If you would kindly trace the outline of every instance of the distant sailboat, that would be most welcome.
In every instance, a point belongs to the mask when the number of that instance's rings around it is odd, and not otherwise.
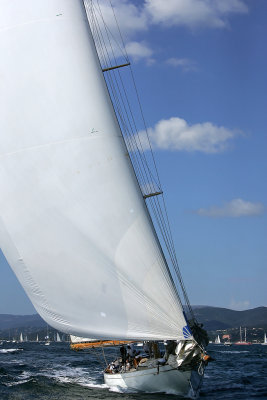
[[[267,340],[266,333],[264,333],[264,339],[263,343],[260,344],[264,345],[267,345]]]
[[[251,342],[247,342],[246,337],[246,328],[244,328],[244,342],[242,339],[242,329],[240,326],[240,341],[236,342],[235,341],[235,345],[249,345],[253,344]]]
[[[59,333],[57,332],[56,338],[56,342],[61,342],[61,339]]]
[[[49,332],[48,323],[47,326],[47,335],[45,337],[45,346],[49,346],[50,345],[50,341]]]
[[[217,344],[221,344],[220,336],[219,335],[215,338],[215,342],[213,343]]]
[[[82,337],[89,337],[99,342],[132,341],[167,342],[166,357],[162,358],[155,346],[152,359],[144,357],[138,366],[132,362],[130,369],[117,359],[117,370],[108,365],[103,377],[108,386],[156,392],[171,391],[184,396],[196,396],[200,389],[208,356],[205,351],[207,335],[197,321],[188,298],[178,264],[160,183],[152,184],[154,178],[141,147],[128,148],[127,128],[124,137],[121,130],[125,125],[125,119],[121,119],[120,101],[116,114],[110,96],[103,73],[121,66],[101,68],[92,32],[98,28],[93,11],[93,2],[88,0],[6,0],[0,2],[1,52],[0,75],[6,82],[1,87],[0,106],[1,110],[0,129],[1,146],[0,169],[0,246],[8,261],[38,312],[47,323],[57,330]],[[141,164],[135,163],[136,157],[141,153]],[[150,189],[144,194],[143,183]],[[136,139],[135,131],[132,136],[132,145]],[[45,345],[50,345],[48,333]]]
[[[230,340],[230,335],[228,334],[224,334],[222,337],[223,341],[224,339],[223,344],[226,346],[231,346],[232,344],[232,342]]]
[[[36,337],[36,342],[39,342],[39,338],[38,333]]]
[[[49,336],[46,336],[45,339],[45,344],[43,345],[48,346],[50,345],[50,340]]]
[[[24,342],[24,340],[22,332],[21,331],[19,342]]]

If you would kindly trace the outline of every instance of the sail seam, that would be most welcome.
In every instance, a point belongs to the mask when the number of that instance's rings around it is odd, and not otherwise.
[[[39,145],[31,146],[21,149],[11,152],[4,153],[0,154],[0,158],[3,158],[7,156],[11,156],[17,154],[17,153],[21,153],[25,151],[29,151],[37,149],[51,146],[56,145],[60,145],[66,143],[71,143],[71,142],[95,139],[99,139],[104,137],[101,135],[90,135],[90,134],[87,136],[82,136],[75,138],[52,142]],[[121,135],[113,135],[115,134],[111,135],[114,137],[121,138]]]

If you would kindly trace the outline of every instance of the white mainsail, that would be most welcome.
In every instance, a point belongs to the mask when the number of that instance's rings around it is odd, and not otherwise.
[[[267,345],[267,340],[266,333],[264,333],[264,339],[263,343],[260,344],[264,345]]]
[[[132,167],[107,90],[88,23],[83,0],[0,0],[0,49],[2,55],[0,66],[0,113],[0,246],[5,256],[40,315],[55,329],[82,337],[118,339],[181,339],[190,337],[180,300],[171,278]]]
[[[215,339],[215,343],[218,344],[220,344],[221,343],[219,334]]]

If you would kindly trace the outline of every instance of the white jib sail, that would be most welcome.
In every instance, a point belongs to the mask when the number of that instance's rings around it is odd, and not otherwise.
[[[137,183],[107,90],[87,20],[83,0],[0,0],[0,51],[2,55],[0,66],[0,191],[0,245],[8,261],[40,315],[55,329],[83,337],[118,339],[183,339],[183,328],[186,324],[179,299],[174,289]]]

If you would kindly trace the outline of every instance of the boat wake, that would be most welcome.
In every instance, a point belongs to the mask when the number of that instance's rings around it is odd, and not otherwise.
[[[55,365],[53,369],[47,369],[42,371],[34,376],[42,376],[47,378],[56,380],[58,382],[64,384],[76,384],[84,387],[95,388],[107,388],[107,385],[99,383],[96,379],[92,379],[91,375],[89,373],[88,369],[79,367],[75,367],[67,366],[63,368],[59,365],[57,366]],[[100,378],[101,371],[94,371],[99,373]]]

